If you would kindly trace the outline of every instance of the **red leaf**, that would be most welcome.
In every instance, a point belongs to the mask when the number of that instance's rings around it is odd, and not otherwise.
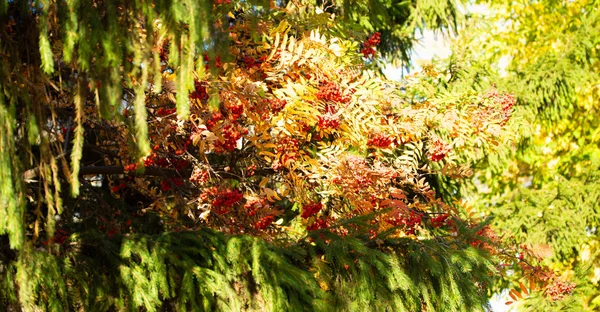
[[[520,282],[519,285],[523,293],[523,294],[528,295],[529,295],[529,292],[523,283]]]
[[[517,298],[517,297],[521,299],[522,299],[522,295],[516,290],[514,289],[512,290],[511,290],[509,294],[510,294],[511,298],[513,298],[516,302]]]

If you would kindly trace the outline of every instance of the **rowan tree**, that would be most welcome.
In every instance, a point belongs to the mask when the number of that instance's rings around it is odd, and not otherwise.
[[[445,75],[430,68],[399,83],[388,81],[374,69],[381,37],[376,31],[356,39],[343,36],[334,14],[295,2],[283,8],[265,3],[217,1],[147,2],[43,2],[1,1],[2,69],[0,160],[1,304],[26,310],[291,310],[483,310],[495,275],[500,274],[502,261],[518,261],[526,271],[538,269],[500,243],[493,231],[446,189],[451,181],[470,176],[470,165],[499,142],[513,109],[514,97],[499,92],[438,92]]]

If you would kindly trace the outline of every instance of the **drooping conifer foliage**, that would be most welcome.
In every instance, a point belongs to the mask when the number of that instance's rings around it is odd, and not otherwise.
[[[545,287],[527,285],[528,276],[517,273],[506,277],[498,288],[512,290],[509,301],[517,301],[513,307],[525,311],[578,311],[597,310],[600,306],[599,285],[600,275],[598,227],[599,165],[598,125],[599,86],[600,14],[598,1],[479,1],[487,9],[483,16],[476,16],[468,22],[457,44],[453,67],[462,69],[456,71],[450,88],[462,89],[472,87],[476,90],[486,89],[493,83],[501,90],[510,90],[517,100],[511,124],[512,142],[480,162],[472,189],[462,194],[469,194],[477,211],[495,215],[494,227],[504,231],[522,244],[521,251],[537,255],[541,264],[557,271],[556,280]],[[555,294],[576,285],[571,297]],[[480,46],[476,52],[466,47]],[[530,289],[542,290],[531,294]]]
[[[111,1],[2,1],[0,9],[1,41],[0,148],[0,305],[25,310],[176,310],[400,310],[412,311],[475,310],[484,308],[498,261],[515,259],[513,250],[500,244],[490,228],[450,195],[442,196],[443,182],[470,176],[469,165],[502,139],[503,130],[512,113],[513,99],[509,94],[464,92],[438,93],[436,87],[445,77],[431,68],[400,83],[389,82],[372,70],[380,35],[376,33],[350,40],[340,32],[334,15],[297,2],[282,8],[273,3],[214,1],[115,2]]]

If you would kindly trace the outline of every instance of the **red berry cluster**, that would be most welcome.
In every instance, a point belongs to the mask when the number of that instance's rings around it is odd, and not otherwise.
[[[244,107],[241,103],[237,105],[233,105],[229,106],[230,116],[229,115],[230,120],[234,121],[241,117],[244,111]]]
[[[243,61],[248,69],[254,68],[256,67],[260,67],[262,63],[266,60],[266,56],[261,57],[260,59],[256,59],[252,57],[247,56],[243,58]]]
[[[267,215],[259,220],[255,225],[255,228],[259,230],[263,230],[265,229],[272,224],[274,220],[274,216],[272,215]]]
[[[50,241],[56,244],[62,244],[66,241],[68,237],[68,233],[66,230],[60,229],[56,231],[53,237]],[[43,245],[47,245],[48,243],[48,241],[43,241],[42,243]]]
[[[376,47],[380,42],[380,37],[381,33],[377,32],[370,36],[364,44],[362,50],[361,48],[361,52],[365,58],[372,57],[374,56],[376,51],[375,51],[374,47]]]
[[[374,207],[378,207],[380,205],[381,201],[382,200],[375,195],[374,194],[370,194],[369,196],[369,200],[370,204]]]
[[[301,215],[302,218],[307,219],[315,215],[319,212],[321,211],[322,207],[323,207],[321,202],[312,202],[303,206],[303,211]]]
[[[350,102],[352,98],[353,90],[351,90],[348,92],[344,92],[336,83],[332,82],[322,82],[316,95],[319,100],[327,102],[333,102],[345,104]]]
[[[545,293],[550,296],[553,301],[562,300],[566,295],[570,295],[574,289],[576,285],[572,283],[556,279],[552,284],[548,285],[545,289]]]
[[[235,127],[229,124],[224,127],[222,131],[223,141],[219,140],[215,141],[214,150],[217,153],[223,154],[221,153],[231,152],[235,149],[237,145],[237,141],[244,135],[248,133],[247,129],[239,127]]]
[[[210,178],[209,173],[209,172],[205,170],[201,170],[200,168],[195,168],[192,173],[192,174],[189,179],[191,183],[192,182],[195,183],[204,184],[208,182]]]
[[[156,115],[163,117],[169,115],[175,114],[176,112],[176,108],[170,108],[172,109],[164,108],[160,108],[156,111]]]
[[[247,212],[247,216],[255,216],[259,211],[259,210],[263,209],[269,205],[268,200],[265,198],[261,199],[248,200],[244,206],[244,208]]]
[[[157,154],[153,153],[147,157],[146,158],[144,161],[144,166],[147,167],[153,166],[155,164],[156,156],[156,155]]]
[[[495,89],[489,92],[484,96],[487,98],[493,100],[495,104],[501,107],[501,111],[500,113],[502,118],[501,125],[505,125],[510,119],[512,115],[516,101],[515,97],[511,94],[507,93],[500,94]]]
[[[299,140],[288,137],[284,137],[278,142],[277,147],[277,152],[282,154],[283,155],[290,154],[294,154],[298,151],[299,145],[298,141]]]
[[[208,95],[206,85],[205,83],[199,81],[195,81],[194,86],[195,86],[195,90],[190,94],[190,98],[199,100],[203,102],[207,101],[209,96]]]
[[[509,94],[503,94],[501,98],[498,99],[498,101],[502,106],[502,117],[503,115],[502,125],[505,125],[510,119],[512,115],[514,108],[513,108],[516,102],[516,100],[513,95]]]
[[[216,187],[211,187],[210,188],[206,188],[203,192],[199,194],[199,200],[203,202],[204,202],[208,201],[209,197],[216,195],[218,192],[218,188]]]
[[[311,225],[307,226],[307,230],[310,231],[314,231],[326,228],[330,225],[331,219],[329,218],[319,218],[321,219],[316,219]]]
[[[254,176],[257,169],[257,165],[253,164],[246,167],[246,176]]]
[[[178,149],[174,151],[174,154],[178,156],[183,155],[187,150],[189,144],[185,144],[183,148],[182,149]]]
[[[416,231],[416,227],[422,223],[422,214],[415,212],[411,212],[408,218],[404,219],[405,231],[406,235],[414,235]]]
[[[374,183],[372,179],[368,176],[369,175],[365,173],[363,174],[356,174],[355,179],[356,182],[359,188],[363,189],[368,187],[372,185]]]
[[[404,232],[408,235],[413,235],[416,233],[416,229],[422,222],[423,215],[421,213],[413,211],[409,211],[411,212],[407,215],[399,215],[395,217],[387,218],[386,222],[394,226],[404,226]]]
[[[155,152],[160,148],[157,144],[154,148],[154,152],[147,157],[144,161],[144,166],[147,167],[157,166],[163,168],[172,167],[175,169],[180,170],[184,169],[190,165],[189,161],[182,159],[173,157],[163,158],[157,156],[159,155]],[[185,141],[184,146],[180,149],[175,150],[169,149],[176,155],[182,155],[188,148],[192,141],[189,139]],[[131,171],[135,170],[134,167]],[[127,168],[124,169],[127,171]]]
[[[448,152],[450,152],[451,148],[441,140],[438,140],[434,142],[433,146],[430,146],[428,155],[430,160],[436,162],[441,160],[444,159]]]
[[[452,222],[452,220],[449,214],[445,213],[446,214],[441,214],[435,217],[431,218],[431,221],[432,227],[437,228],[441,227],[445,225],[450,225]]]
[[[174,185],[178,187],[182,186],[184,183],[183,179],[182,179],[178,177],[174,177],[176,178],[172,178],[166,179],[161,182],[160,189],[164,192],[171,190],[172,190],[172,185]]]
[[[489,250],[492,248],[486,241],[497,241],[497,238],[498,240],[496,233],[487,225],[482,228],[476,232],[476,235],[481,239],[476,239],[471,242],[470,244],[474,247],[476,247]],[[523,258],[523,253],[519,253],[519,259],[522,260]]]
[[[75,126],[74,126],[70,128],[65,127],[61,127],[61,131],[63,136],[67,136],[66,135],[68,131],[70,132],[73,132],[75,130]]]
[[[363,190],[374,184],[375,182],[371,175],[373,172],[367,162],[364,158],[352,155],[346,157],[345,167],[347,167],[342,170],[349,170],[355,174],[349,175],[344,175],[341,177],[339,177],[340,183],[350,186],[353,190],[358,191]]]
[[[246,56],[246,57],[243,58],[244,63],[245,63],[248,68],[252,68],[252,67],[256,66],[256,60],[254,58]]]
[[[392,144],[393,140],[387,134],[383,134],[379,133],[377,134],[376,134],[367,141],[367,146],[381,148],[386,148],[390,146]]]
[[[169,161],[165,158],[156,158],[155,164],[160,167],[164,168],[169,166]]]
[[[284,109],[287,103],[288,102],[284,99],[270,99],[269,101],[269,105],[273,113],[275,114],[279,112]]]
[[[134,163],[130,164],[129,164],[124,167],[125,172],[132,172],[136,170],[137,165]]]
[[[237,189],[227,189],[219,191],[216,195],[216,197],[211,203],[216,213],[221,215],[229,212],[226,208],[230,208],[234,205],[242,200],[243,196],[242,192]]]
[[[217,123],[223,119],[223,115],[219,112],[215,112],[207,121],[206,124],[208,128],[212,130]]]
[[[333,114],[329,112],[328,112],[319,117],[318,115],[318,124],[319,128],[324,129],[337,129],[340,127],[341,123],[339,116],[340,115]]]
[[[111,192],[115,193],[120,191],[128,187],[128,183],[124,182],[112,187],[111,188]]]

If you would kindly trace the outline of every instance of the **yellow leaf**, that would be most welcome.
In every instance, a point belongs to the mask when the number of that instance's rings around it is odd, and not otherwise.
[[[273,143],[267,143],[260,146],[265,149],[268,148],[277,148],[277,145]]]
[[[304,43],[301,41],[297,46],[296,50],[296,54],[299,55],[301,55],[303,51],[304,47]]]
[[[264,177],[259,184],[259,187],[265,187],[269,180],[269,178],[268,177]]]
[[[286,48],[285,47],[287,46],[288,39],[288,35],[286,34],[284,34],[283,39],[281,46],[282,46],[282,50]]]
[[[285,33],[289,29],[289,25],[287,21],[286,20],[282,20],[278,26],[276,30],[279,33]]]
[[[275,35],[275,41],[271,51],[270,55],[269,55],[267,60],[271,60],[277,51],[277,50],[279,43],[280,39],[280,35],[278,31]]]
[[[276,201],[272,199],[274,198],[277,200],[281,200],[281,199],[277,193],[273,190],[269,188],[263,188],[263,192],[266,196],[269,201]]]
[[[273,153],[266,151],[262,151],[258,153],[260,154],[258,155],[264,155],[274,158],[276,158],[276,155]]]
[[[293,53],[294,51],[295,46],[295,42],[296,42],[294,37],[290,37],[289,41],[289,45],[288,48],[287,48],[290,53]]]

